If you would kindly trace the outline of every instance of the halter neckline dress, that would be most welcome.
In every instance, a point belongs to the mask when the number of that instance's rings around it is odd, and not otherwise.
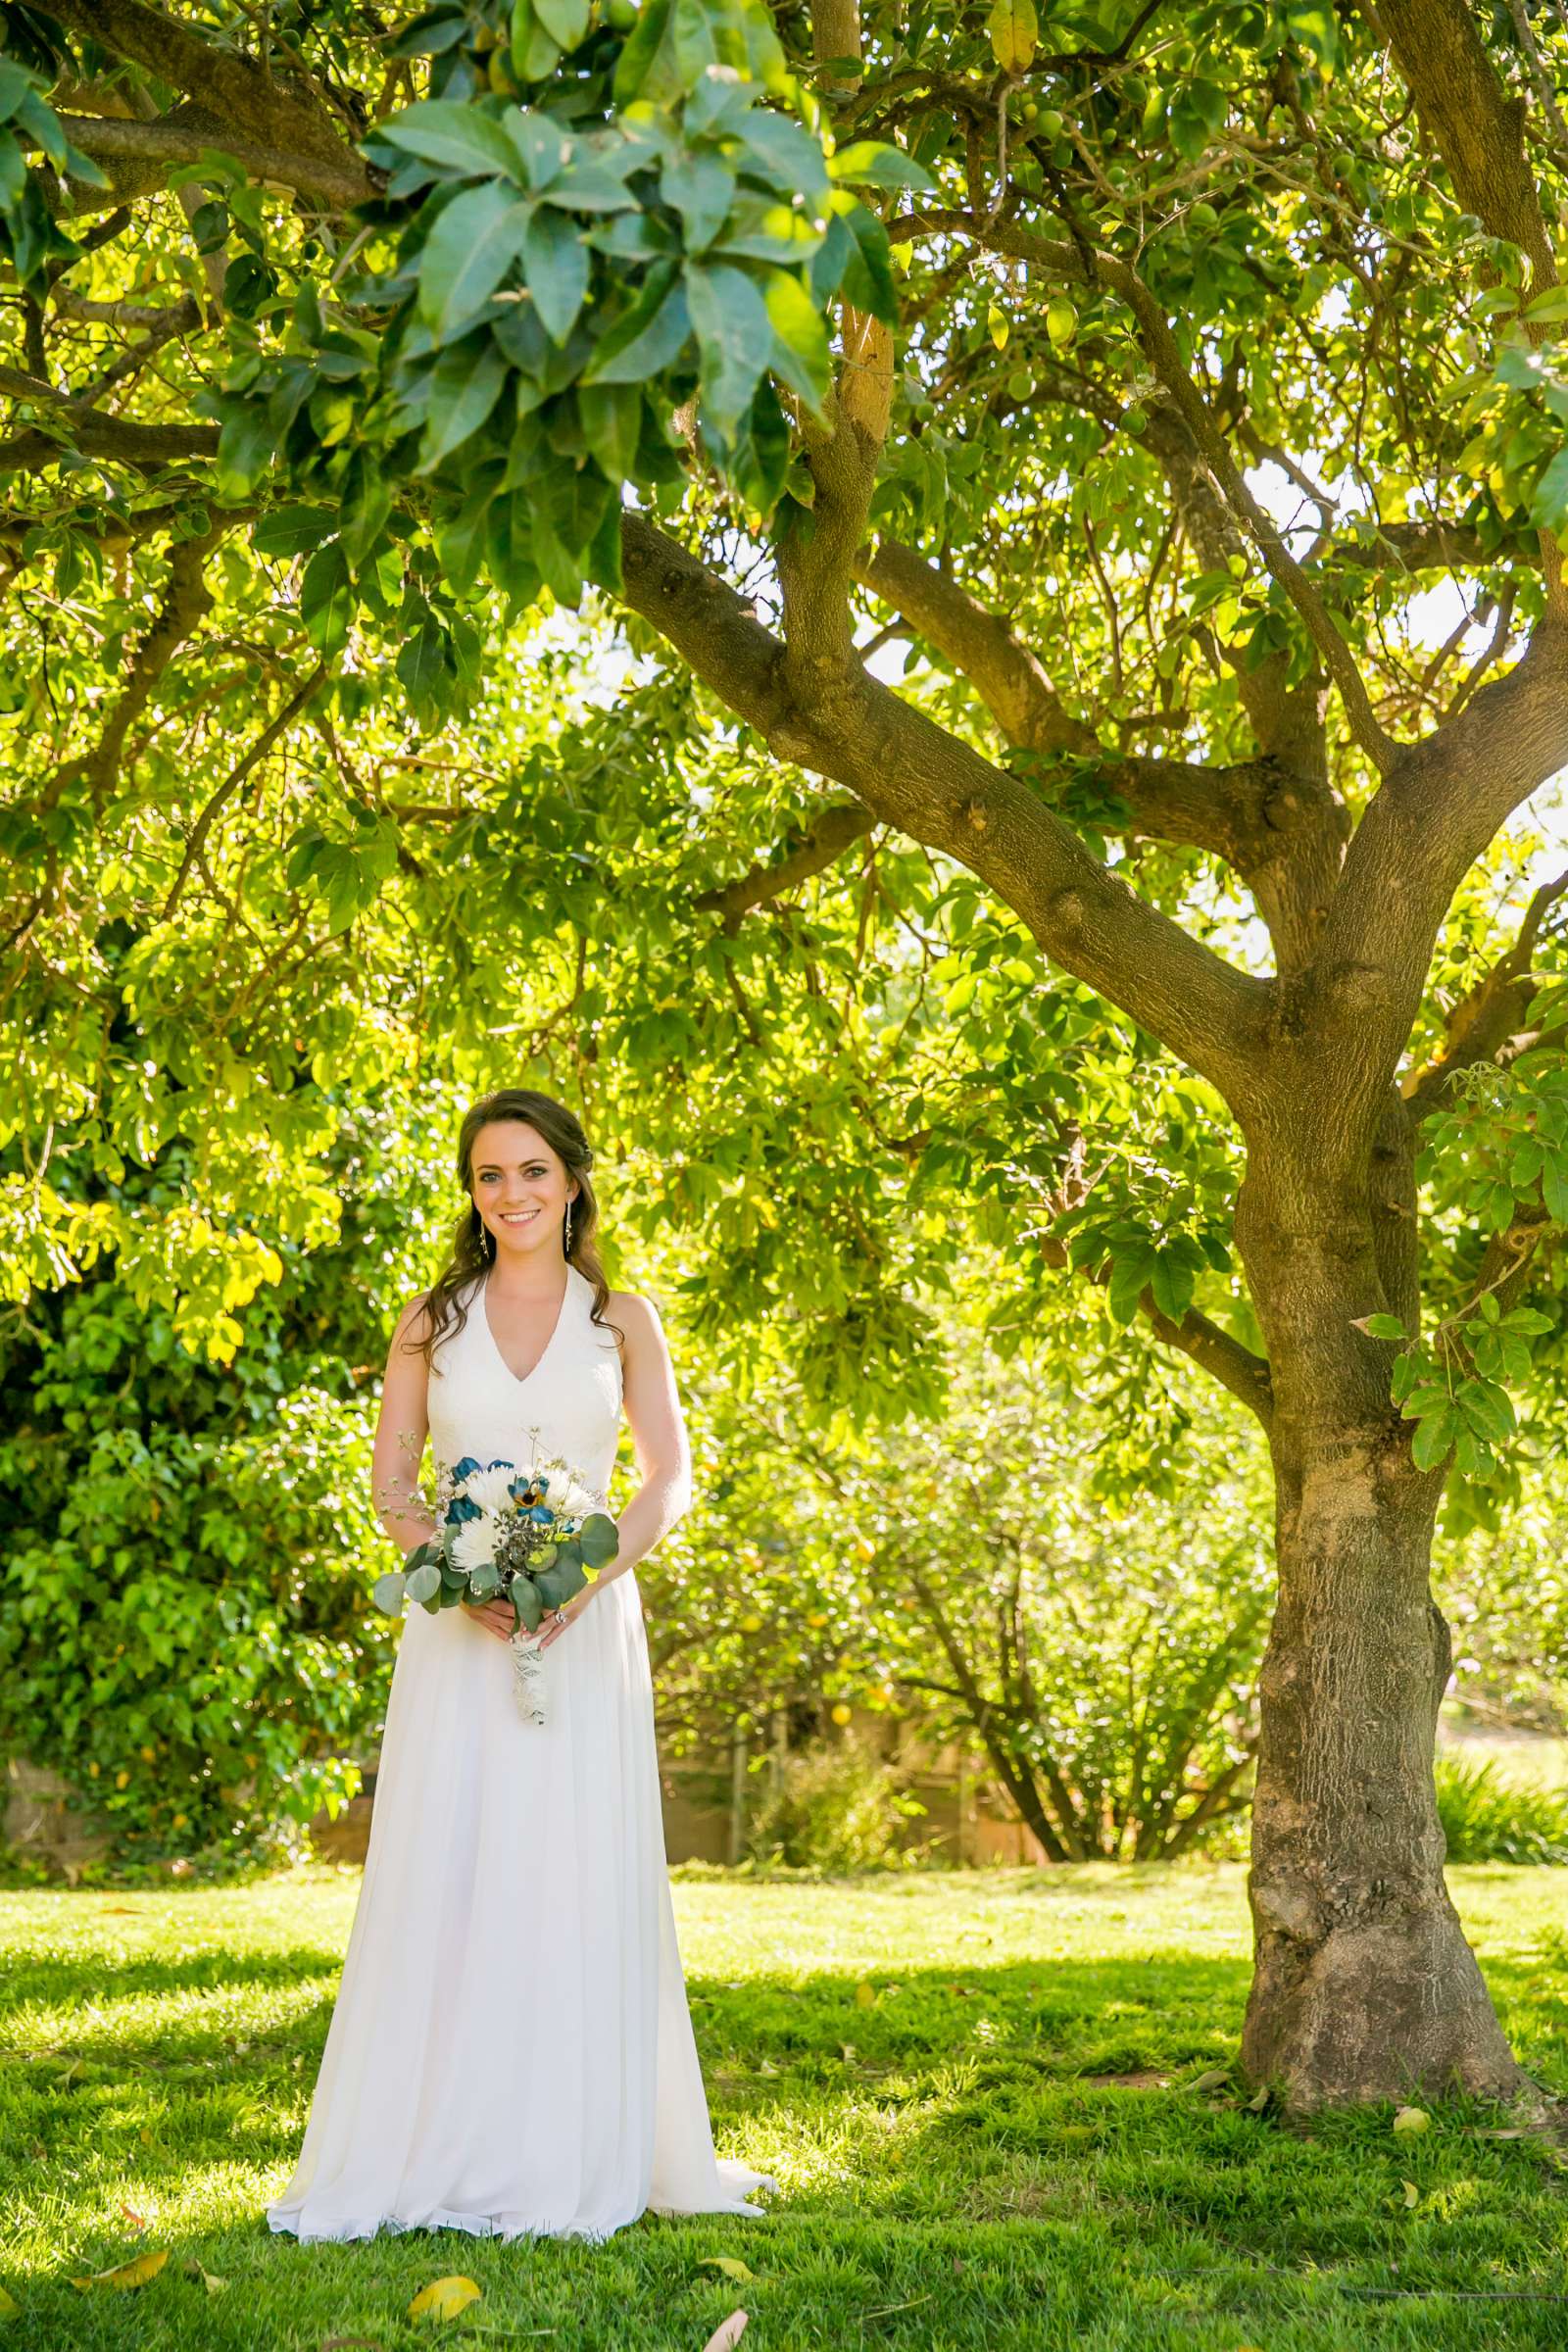
[[[526,1722],[515,1703],[511,1649],[460,1611],[408,1608],[392,1679],[364,1879],[296,2171],[267,2220],[301,2239],[351,2239],[419,2228],[605,2240],[644,2213],[765,2213],[745,2199],[777,2179],[715,2154],[674,1925],[664,1844],[650,1666],[635,1569],[613,1577],[541,1658],[545,1723]],[[428,1415],[436,1464],[564,1456],[603,1494],[613,1471],[623,1395],[615,1334],[592,1320],[593,1286],[569,1261],[563,1308],[545,1352],[525,1379],[510,1371],[489,1329],[480,1277],[458,1296],[467,1317],[433,1348]]]

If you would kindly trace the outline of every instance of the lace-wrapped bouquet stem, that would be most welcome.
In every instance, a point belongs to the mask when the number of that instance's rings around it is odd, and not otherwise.
[[[409,1554],[402,1567],[378,1579],[372,1593],[377,1606],[395,1616],[412,1600],[432,1613],[464,1602],[510,1601],[515,1615],[512,1645],[518,1709],[527,1721],[545,1721],[538,1630],[547,1611],[561,1607],[616,1556],[619,1536],[605,1502],[572,1465],[555,1456],[533,1460],[525,1469],[510,1461],[465,1457],[441,1473],[437,1483],[435,1531]]]

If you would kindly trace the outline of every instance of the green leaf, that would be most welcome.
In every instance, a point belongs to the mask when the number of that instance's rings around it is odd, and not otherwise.
[[[275,452],[275,430],[264,406],[248,404],[226,416],[220,430],[217,457],[218,494],[224,501],[236,503],[248,498],[271,463]]]
[[[336,529],[337,517],[329,508],[300,504],[275,507],[259,518],[253,529],[252,544],[258,556],[274,561],[289,561],[319,546],[325,537]]]
[[[623,108],[639,97],[663,41],[670,18],[672,0],[645,0],[631,33],[616,63],[612,85],[612,97],[617,108]]]
[[[439,1592],[441,1581],[439,1569],[432,1563],[426,1562],[410,1573],[406,1580],[406,1597],[416,1604],[426,1602]]]
[[[555,343],[564,346],[581,311],[589,280],[589,256],[575,225],[561,216],[542,209],[530,220],[523,245],[523,264],[529,291],[545,329]]]
[[[406,1577],[402,1569],[384,1573],[372,1587],[372,1601],[377,1608],[390,1615],[402,1614],[406,1598]]]
[[[855,306],[888,325],[897,325],[899,314],[888,234],[881,220],[856,199],[842,217],[855,250],[846,260],[841,280],[844,293]]]
[[[309,638],[325,659],[337,653],[346,641],[355,603],[355,597],[342,545],[335,540],[320,547],[308,564],[301,580],[301,617]]]
[[[642,394],[640,386],[634,383],[581,383],[577,388],[576,405],[589,450],[607,478],[617,485],[632,472],[641,425]]]
[[[1402,1341],[1408,1336],[1400,1319],[1388,1313],[1376,1313],[1364,1319],[1360,1326],[1371,1338],[1388,1341]]]
[[[1548,1214],[1556,1225],[1568,1225],[1568,1161],[1555,1152],[1544,1165],[1542,1173],[1543,1200]]]
[[[481,339],[470,337],[446,351],[432,374],[427,426],[416,472],[427,473],[479,429],[496,404],[509,372],[506,358],[487,331]]]
[[[1558,451],[1545,466],[1536,484],[1529,509],[1529,519],[1539,527],[1554,533],[1560,532],[1568,522],[1568,448]]]
[[[583,383],[643,383],[662,374],[683,349],[691,330],[686,293],[673,263],[657,264],[632,308],[603,336],[582,373]]]
[[[1494,1383],[1471,1380],[1462,1383],[1456,1393],[1455,1405],[1480,1436],[1496,1445],[1505,1445],[1515,1432],[1516,1420],[1512,1402],[1507,1391]]]
[[[569,53],[579,45],[587,33],[590,16],[589,0],[531,0],[534,12],[539,22],[564,52]]]
[[[721,157],[710,153],[695,153],[665,166],[660,182],[661,199],[681,217],[685,251],[698,255],[710,245],[729,215],[735,191],[734,173]]]
[[[392,506],[392,486],[368,450],[361,446],[353,451],[344,473],[338,518],[339,534],[349,565],[356,571],[367,562],[381,536]]]
[[[1191,1305],[1194,1288],[1194,1275],[1191,1267],[1178,1261],[1170,1250],[1156,1254],[1151,1277],[1151,1285],[1156,1306],[1171,1322],[1180,1323]]]
[[[589,1567],[597,1569],[606,1565],[615,1557],[619,1548],[617,1528],[612,1518],[606,1514],[595,1512],[584,1518],[575,1542]]]
[[[513,146],[528,187],[536,193],[551,185],[565,168],[572,151],[571,135],[561,123],[542,111],[510,107],[503,119],[504,129]]]
[[[432,615],[428,616],[407,637],[398,654],[395,671],[416,712],[433,713],[438,708],[450,675],[445,632]]]
[[[924,168],[903,150],[883,142],[865,140],[857,142],[827,158],[827,170],[834,182],[866,185],[889,190],[905,188],[929,193],[937,185]]]
[[[522,250],[533,213],[532,199],[519,199],[510,187],[492,183],[464,191],[446,206],[427,236],[419,264],[418,313],[444,341],[485,304]]]
[[[583,1590],[587,1581],[580,1567],[573,1561],[567,1560],[536,1572],[533,1581],[546,1607],[557,1608]]]
[[[465,176],[502,174],[514,181],[519,175],[518,156],[500,121],[473,105],[442,100],[421,100],[374,129],[373,138],[401,148],[424,161],[442,165]]]
[[[1286,21],[1293,37],[1322,64],[1332,69],[1339,63],[1340,41],[1332,0],[1286,0]]]
[[[767,308],[755,281],[737,269],[721,264],[691,267],[686,275],[687,298],[699,347],[703,408],[713,426],[727,441],[748,410],[773,339]]]
[[[1452,1404],[1446,1404],[1443,1409],[1424,1418],[1419,1423],[1412,1439],[1412,1457],[1417,1467],[1424,1471],[1434,1470],[1443,1460],[1464,1426],[1460,1416]]]
[[[767,319],[773,331],[772,362],[775,370],[816,415],[821,413],[830,383],[830,355],[825,321],[799,279],[787,270],[769,271],[764,298]]]
[[[1147,1244],[1115,1258],[1106,1291],[1107,1307],[1113,1321],[1125,1326],[1131,1324],[1138,1316],[1143,1290],[1151,1283],[1155,1263],[1155,1253]]]

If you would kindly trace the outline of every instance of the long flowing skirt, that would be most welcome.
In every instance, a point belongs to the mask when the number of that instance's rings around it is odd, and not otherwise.
[[[526,1722],[515,1704],[511,1650],[459,1611],[409,1610],[394,1668],[364,1880],[297,2170],[268,2221],[303,2239],[355,2238],[417,2228],[455,2227],[481,2234],[608,2237],[645,2211],[759,2213],[746,2196],[778,2181],[734,2160],[716,2160],[675,1931],[665,1856],[650,1673],[640,1597],[631,1569],[613,1578],[541,1659],[546,1722]]]

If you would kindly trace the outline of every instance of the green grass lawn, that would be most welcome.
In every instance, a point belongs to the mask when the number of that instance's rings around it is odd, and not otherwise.
[[[1296,2132],[1189,2083],[1235,2056],[1248,1980],[1248,1924],[1239,1865],[1107,1866],[811,1883],[673,1873],[682,1948],[718,2147],[780,2178],[768,2218],[641,2219],[603,2247],[418,2232],[346,2246],[301,2245],[269,2231],[263,2210],[292,2170],[358,1887],[357,1874],[320,1868],[233,1889],[1,1893],[4,2211],[0,2278],[21,2309],[0,2332],[5,2347],[387,2347],[443,2340],[698,2352],[728,2311],[746,2308],[745,2352],[800,2347],[1071,2347],[1073,2352],[1342,2352],[1350,2347],[1561,2347],[1568,2339],[1568,2174],[1542,2143],[1476,2136],[1498,2118],[1480,2108],[1439,2115],[1424,2135],[1395,2136],[1391,2109]],[[1450,1881],[1517,2047],[1537,2077],[1568,2095],[1568,1873],[1487,1867],[1454,1870]],[[483,2298],[444,2327],[405,2316],[417,2289],[450,2273],[475,2279]],[[70,2284],[148,2250],[168,2249],[164,2270],[134,2292]],[[740,2257],[757,2277],[736,2284],[705,2258]]]

